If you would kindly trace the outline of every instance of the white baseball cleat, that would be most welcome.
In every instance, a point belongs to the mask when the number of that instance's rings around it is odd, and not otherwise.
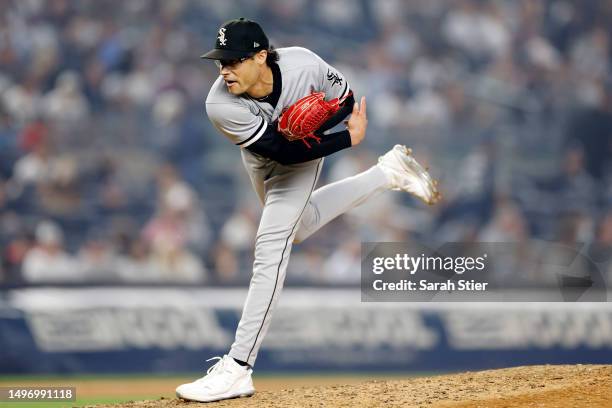
[[[176,393],[177,397],[187,400],[202,402],[209,402],[239,397],[245,397],[253,395],[255,391],[252,380],[252,368],[239,365],[231,356],[225,355],[222,357],[215,357],[206,361],[218,359],[218,362],[208,369],[207,375],[191,383],[183,384],[176,388]]]
[[[437,188],[437,181],[433,180],[426,170],[416,161],[412,155],[412,150],[402,145],[395,145],[392,149],[382,156],[379,157],[378,164],[379,167],[387,177],[389,184],[389,188],[396,191],[404,191],[412,194],[426,203],[431,205],[436,203],[442,197]]]

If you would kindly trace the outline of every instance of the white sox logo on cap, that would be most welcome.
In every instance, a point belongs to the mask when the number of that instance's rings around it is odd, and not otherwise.
[[[201,58],[217,60],[231,60],[244,57],[258,50],[269,48],[269,41],[262,29],[256,22],[242,18],[231,20],[225,23],[218,29],[214,48],[208,52],[201,56]]]
[[[227,42],[227,40],[225,37],[226,28],[223,27],[219,29],[219,36],[217,37],[221,46],[225,46]]]

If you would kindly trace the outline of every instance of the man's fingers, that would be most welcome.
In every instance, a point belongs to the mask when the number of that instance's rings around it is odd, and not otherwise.
[[[354,115],[358,114],[359,110],[359,106],[357,102],[355,102],[353,107],[352,114],[353,115]]]
[[[363,96],[361,97],[360,110],[360,114],[364,116],[366,116],[366,100],[365,96]]]

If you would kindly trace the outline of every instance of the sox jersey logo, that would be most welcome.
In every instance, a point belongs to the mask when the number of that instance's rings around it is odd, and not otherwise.
[[[227,40],[225,37],[226,28],[223,28],[223,27],[219,29],[219,36],[217,37],[221,46],[225,46],[227,42]]]
[[[342,78],[336,73],[328,69],[327,72],[327,80],[328,80],[333,84],[330,86],[333,86],[337,84],[341,86],[342,84]]]

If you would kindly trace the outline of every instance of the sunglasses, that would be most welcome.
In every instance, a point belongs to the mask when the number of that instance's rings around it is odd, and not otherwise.
[[[253,54],[248,56],[237,59],[225,60],[214,60],[215,65],[220,69],[224,68],[233,69],[243,62],[251,58],[252,58]]]

